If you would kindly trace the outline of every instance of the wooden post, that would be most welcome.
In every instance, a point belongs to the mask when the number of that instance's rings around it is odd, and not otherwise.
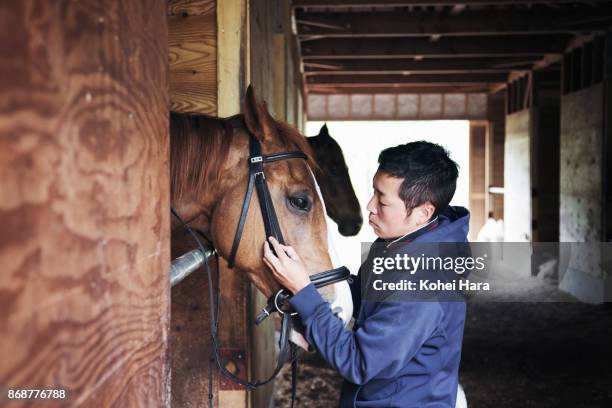
[[[240,113],[245,89],[250,80],[249,53],[249,7],[248,0],[225,0],[217,2],[217,18],[218,48],[217,61],[218,83],[217,88],[218,116],[225,117]],[[250,287],[245,275],[239,271],[229,269],[226,262],[222,260],[219,263],[219,277],[221,313],[219,321],[219,336],[222,348],[221,352],[226,362],[226,368],[236,371],[238,375],[244,378],[249,374],[250,361],[252,357],[249,352],[248,335],[248,320],[247,309]],[[247,407],[249,399],[245,388],[223,377],[219,378],[218,407]]]
[[[470,121],[470,128],[469,173],[470,177],[469,190],[470,224],[470,240],[474,240],[482,227],[486,219],[485,206],[486,192],[485,175],[486,171],[485,154],[487,123],[478,121]]]
[[[0,133],[0,214],[2,221],[0,225],[0,328],[0,385],[5,389],[65,389],[68,397],[60,404],[70,406],[169,406],[168,328],[169,322],[169,223],[167,52],[166,2],[161,0],[84,0],[72,2],[21,0],[0,4]]]

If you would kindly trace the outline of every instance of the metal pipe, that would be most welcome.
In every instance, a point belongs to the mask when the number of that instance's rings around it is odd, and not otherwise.
[[[180,282],[186,277],[201,266],[202,266],[206,259],[211,257],[214,253],[214,249],[206,247],[206,252],[204,255],[200,249],[195,249],[184,254],[171,262],[171,267],[170,280],[171,286],[174,286]]]

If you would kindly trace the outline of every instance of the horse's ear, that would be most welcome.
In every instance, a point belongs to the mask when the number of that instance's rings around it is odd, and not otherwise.
[[[252,85],[249,85],[246,92],[244,103],[244,113],[245,123],[248,129],[259,141],[263,143],[271,139],[276,137],[276,126],[274,120],[268,112],[267,107],[265,102],[261,103],[258,102],[253,89]]]
[[[329,137],[329,133],[328,128],[326,122],[321,128],[319,134],[319,136],[325,137]]]

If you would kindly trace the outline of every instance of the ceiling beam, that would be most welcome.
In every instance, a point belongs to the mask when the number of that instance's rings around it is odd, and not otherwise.
[[[570,10],[555,11],[539,14],[534,13],[533,10],[487,10],[467,11],[455,16],[432,11],[416,12],[334,13],[312,13],[296,12],[296,22],[298,26],[298,36],[302,39],[324,36],[329,38],[364,37],[416,37],[440,35],[445,36],[479,36],[525,34],[557,34],[596,33],[605,32],[612,22],[612,7],[608,5],[603,7],[591,8],[582,11]]]
[[[358,7],[399,7],[422,6],[443,6],[472,5],[512,5],[549,4],[555,5],[582,2],[579,0],[414,0],[410,1],[402,0],[293,0],[293,8],[299,8],[316,7],[335,8]],[[586,0],[581,3],[591,4],[589,3],[604,3],[610,0]]]
[[[360,85],[355,86],[311,85],[307,86],[307,93],[328,94],[369,94],[373,93],[378,94],[393,94],[402,93],[421,94],[444,93],[489,93],[493,86],[488,84],[452,85],[446,85],[442,84],[434,85],[424,85],[404,84],[395,86],[375,85],[376,86]]]
[[[406,75],[371,75],[349,76],[327,75],[310,76],[306,78],[306,84],[310,85],[313,84],[331,84],[335,85],[342,84],[346,84],[349,86],[357,84],[375,85],[386,84],[392,85],[397,84],[431,84],[435,83],[452,85],[462,83],[477,83],[481,84],[494,83],[505,83],[508,78],[508,74],[500,74],[495,73],[491,74],[450,74],[446,75],[430,74]]]
[[[389,38],[385,39],[369,38],[351,39],[345,38],[327,39],[311,41],[302,44],[302,59],[322,59],[391,58],[430,57],[436,58],[443,57],[453,58],[464,57],[538,56],[562,53],[571,36],[561,35],[547,36],[535,35],[527,38],[523,36],[467,37],[444,37],[437,41],[433,42],[425,38]]]
[[[305,60],[303,64],[305,75],[318,75],[323,74],[338,75],[361,74],[399,74],[416,72],[427,73],[505,73],[513,71],[529,70],[538,59],[537,57],[509,57],[507,58],[441,58],[416,60],[412,59],[390,59],[382,61],[362,59],[350,60],[346,59],[336,60]]]

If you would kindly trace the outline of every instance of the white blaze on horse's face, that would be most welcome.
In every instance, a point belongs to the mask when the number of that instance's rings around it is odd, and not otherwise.
[[[330,305],[332,311],[343,323],[346,328],[353,314],[353,307],[352,298],[349,286],[345,280],[332,285],[332,295],[330,299],[326,299]],[[342,264],[341,263],[334,244],[330,226],[331,220],[326,216],[328,250],[334,269]],[[299,332],[292,330],[290,340],[297,345],[306,350],[310,349],[307,342]],[[319,187],[315,181],[317,192],[322,203],[323,201]]]
[[[327,300],[333,313],[342,321],[345,327],[348,325],[353,313],[353,307],[352,298],[349,286],[345,280],[332,285],[333,294],[331,299]],[[328,246],[331,260],[334,268],[340,265],[329,227],[330,219],[326,218],[328,226]],[[308,342],[304,339],[303,335],[293,329],[290,338],[292,342],[305,350],[309,350]]]

